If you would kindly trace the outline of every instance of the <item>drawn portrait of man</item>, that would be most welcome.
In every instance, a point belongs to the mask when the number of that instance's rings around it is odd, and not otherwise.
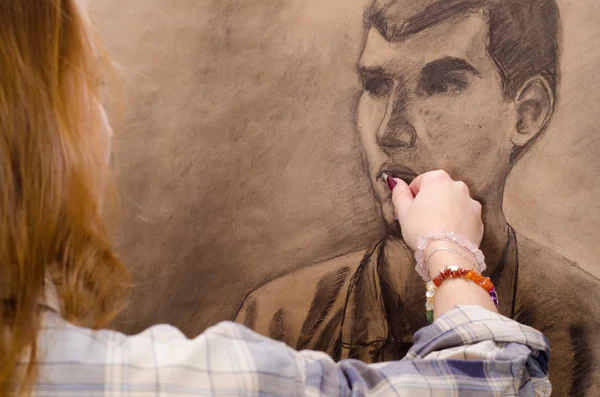
[[[584,396],[600,390],[599,341],[594,335],[600,324],[600,281],[557,254],[517,233],[508,223],[503,212],[504,187],[507,176],[522,154],[531,148],[551,120],[559,98],[561,23],[558,6],[554,0],[398,0],[374,2],[365,12],[364,46],[357,66],[363,88],[355,118],[374,195],[380,206],[387,233],[375,246],[319,263],[270,281],[247,295],[235,320],[298,349],[324,350],[335,359],[352,357],[371,362],[401,359],[412,346],[412,334],[425,325],[424,283],[415,272],[412,252],[404,245],[399,228],[393,217],[391,194],[382,178],[383,172],[410,182],[417,174],[437,169],[446,169],[454,179],[465,181],[476,199],[483,204],[484,237],[481,248],[485,254],[489,275],[497,287],[501,314],[538,328],[548,336],[552,347],[551,375],[556,395]]]

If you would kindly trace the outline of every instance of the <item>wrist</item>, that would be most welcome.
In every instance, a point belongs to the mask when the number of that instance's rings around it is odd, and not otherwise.
[[[418,243],[415,255],[416,264],[415,269],[425,282],[431,281],[431,273],[441,269],[445,266],[457,265],[458,263],[468,265],[470,264],[469,268],[474,268],[477,272],[481,273],[486,269],[485,258],[483,254],[476,244],[474,244],[465,237],[455,233],[441,230],[433,233],[430,236],[421,238]],[[432,256],[441,256],[441,259],[432,260]],[[453,254],[463,259],[454,258],[447,253]],[[430,260],[434,265],[434,269],[430,269]]]
[[[442,270],[447,266],[457,266],[468,270],[473,269],[478,270],[474,263],[474,258],[470,260],[469,255],[462,252],[460,252],[460,248],[453,244],[443,241],[433,241],[424,252],[428,259],[429,274],[431,278],[435,277]]]

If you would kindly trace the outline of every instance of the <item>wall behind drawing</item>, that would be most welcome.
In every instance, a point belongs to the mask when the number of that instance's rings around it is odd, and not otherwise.
[[[116,245],[133,272],[135,285],[132,302],[116,326],[129,333],[155,323],[168,321],[193,336],[218,320],[231,319],[244,295],[261,282],[316,261],[367,247],[381,234],[377,211],[362,166],[359,143],[351,122],[359,83],[353,69],[360,50],[362,3],[337,0],[202,0],[104,0],[91,3],[92,14],[115,60],[120,64],[129,98],[129,114],[119,126],[114,145],[119,186],[122,193],[122,230]],[[565,31],[564,76],[559,110],[548,132],[514,170],[507,188],[506,213],[518,231],[544,244],[552,244],[556,250],[600,277],[600,247],[593,240],[600,232],[600,147],[596,127],[600,125],[598,85],[600,78],[595,72],[600,63],[595,45],[600,39],[600,10],[592,0],[562,2]]]

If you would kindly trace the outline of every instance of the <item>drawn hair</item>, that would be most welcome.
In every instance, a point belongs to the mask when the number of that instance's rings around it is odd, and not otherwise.
[[[505,97],[513,98],[525,82],[533,76],[542,76],[547,80],[556,101],[558,94],[561,28],[560,13],[555,0],[445,0],[432,2],[415,15],[405,16],[406,0],[375,0],[366,11],[365,19],[368,26],[373,26],[389,41],[399,40],[447,20],[469,12],[484,11],[488,17],[490,29],[489,52],[496,63],[503,80]]]

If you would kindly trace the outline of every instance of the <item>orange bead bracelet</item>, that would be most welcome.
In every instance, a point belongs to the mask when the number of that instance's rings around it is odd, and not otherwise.
[[[486,290],[492,298],[497,308],[499,304],[496,291],[494,285],[489,277],[486,277],[471,269],[466,269],[454,266],[450,267],[446,266],[432,281],[436,287],[440,287],[443,281],[449,278],[458,278],[463,277],[476,283]]]
[[[490,278],[483,276],[474,270],[466,269],[454,266],[448,267],[447,265],[437,276],[427,283],[426,300],[426,313],[427,321],[431,324],[434,320],[434,297],[437,288],[440,287],[443,281],[449,278],[456,278],[463,277],[478,284],[488,292],[494,303],[497,309],[499,305],[498,297],[494,286]]]

